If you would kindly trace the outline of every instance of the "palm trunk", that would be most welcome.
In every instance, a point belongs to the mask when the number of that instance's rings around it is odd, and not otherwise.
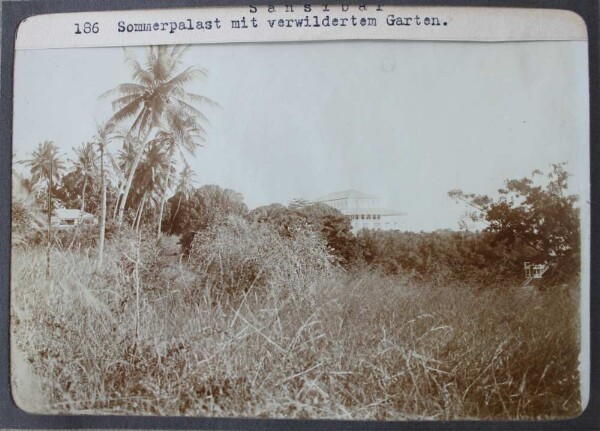
[[[146,194],[144,194],[140,207],[139,215],[136,228],[135,227],[136,232],[139,232],[140,224],[141,226],[141,221],[145,204],[146,200]]]
[[[146,138],[151,135],[153,128],[151,128],[146,135],[139,150],[133,163],[129,174],[123,195],[119,204],[119,210],[117,222],[118,222],[119,226],[122,225],[124,214],[126,202],[133,182],[134,176],[143,155],[146,144]]]
[[[82,200],[79,216],[73,234],[71,242],[69,243],[68,250],[70,251],[76,240],[80,231],[81,227],[83,224],[83,216],[85,209],[85,195],[87,184],[87,172],[84,176],[84,181],[82,189],[82,195],[81,202]]]
[[[169,163],[166,175],[165,186],[163,194],[161,201],[158,219],[157,239],[160,239],[161,235],[162,225],[162,221],[164,210],[164,206],[166,202],[167,193],[168,193],[170,175],[173,158],[172,154],[169,159]]]
[[[115,203],[112,213],[112,219],[115,220],[116,220],[121,194],[121,187],[119,183],[119,187]]]
[[[177,207],[175,212],[171,219],[171,224],[169,230],[169,234],[171,234],[173,229],[173,223],[175,222],[176,218],[177,215],[180,208],[180,206],[182,199],[182,195],[180,194]]]
[[[85,195],[87,184],[87,172],[84,176],[84,181],[82,189],[82,200],[80,214],[80,219],[81,219],[85,210]]]
[[[47,182],[48,186],[47,205],[48,203],[47,216],[48,225],[47,232],[47,255],[46,278],[49,279],[50,277],[50,268],[51,260],[50,256],[51,250],[51,233],[52,211],[52,202],[51,193],[53,182],[52,178],[53,174],[53,162],[54,161],[50,160],[50,173],[49,178]]]
[[[123,181],[119,181],[117,197],[113,211],[113,215],[112,216],[113,220],[116,220],[118,212],[120,201],[122,197],[124,190],[125,183]]]
[[[144,144],[138,153],[138,154],[131,168],[127,181],[124,192],[119,203],[119,208],[117,220],[118,224],[121,225],[123,221],[124,214],[126,202],[132,185],[135,173],[143,155],[143,151],[145,146]]]
[[[105,238],[106,221],[107,203],[107,194],[105,178],[104,173],[104,143],[101,142],[100,147],[101,176],[101,204],[100,227],[98,245],[98,268],[102,267]]]
[[[138,219],[138,218],[140,214],[141,205],[139,205],[138,206],[134,216],[133,220],[131,224],[131,228],[134,229],[135,229]],[[141,204],[141,202],[139,203]]]

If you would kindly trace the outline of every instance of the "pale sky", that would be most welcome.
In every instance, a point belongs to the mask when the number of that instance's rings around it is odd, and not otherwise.
[[[457,187],[469,192],[493,194],[506,178],[521,178],[535,169],[548,170],[551,163],[568,162],[573,192],[587,194],[589,129],[587,63],[587,42],[518,42],[492,43],[379,41],[375,42],[332,42],[199,45],[190,47],[183,58],[186,64],[208,69],[208,81],[187,87],[191,91],[207,96],[218,102],[221,107],[204,109],[210,120],[207,144],[190,163],[196,172],[198,184],[217,184],[241,192],[250,208],[275,202],[285,203],[294,198],[312,199],[330,192],[353,189],[382,196],[390,207],[407,213],[407,227],[412,230],[456,229],[465,208],[449,199],[446,192]],[[14,150],[21,160],[40,142],[53,139],[69,157],[73,147],[93,137],[96,123],[110,118],[110,102],[97,99],[100,94],[130,79],[121,48],[86,48],[18,51],[16,56]]]

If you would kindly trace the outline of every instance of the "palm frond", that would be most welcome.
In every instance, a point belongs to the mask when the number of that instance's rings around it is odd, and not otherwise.
[[[198,69],[193,67],[189,67],[174,77],[167,81],[161,84],[157,89],[163,94],[167,94],[171,92],[174,88],[181,87],[191,82],[198,80],[204,80],[207,76],[206,70],[202,69]]]
[[[118,111],[130,104],[135,102],[139,98],[141,103],[143,100],[141,96],[136,94],[137,95],[130,95],[121,97],[116,99],[111,102],[111,104],[113,111]]]
[[[220,106],[218,103],[207,97],[192,93],[187,92],[180,88],[175,88],[172,92],[173,95],[179,99],[184,101],[187,103],[196,105],[200,106],[203,105],[207,105],[211,107],[220,108]]]
[[[116,87],[103,93],[99,96],[100,99],[104,99],[112,97],[119,97],[135,95],[142,96],[146,90],[146,87],[142,85],[133,83],[125,83],[119,85]]]
[[[132,73],[133,78],[141,84],[145,86],[151,85],[153,81],[153,77],[150,71],[144,69],[133,55],[127,55],[126,59],[126,63],[130,69]]]
[[[137,115],[139,111],[143,108],[143,98],[139,98],[125,106],[119,110],[115,113],[113,115],[109,120],[109,122],[117,124],[121,123],[128,120]]]

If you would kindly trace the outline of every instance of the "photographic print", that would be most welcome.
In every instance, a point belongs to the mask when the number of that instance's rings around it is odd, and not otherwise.
[[[589,294],[589,111],[587,40],[512,40],[489,42],[466,40],[366,40],[322,40],[277,42],[154,44],[136,46],[18,49],[15,56],[10,326],[12,395],[20,408],[30,413],[384,420],[524,420],[574,418],[582,412],[587,394],[582,313]],[[406,16],[398,9],[331,6],[330,22],[344,15],[347,26],[368,27],[370,15],[380,26],[447,25],[434,15]],[[170,32],[169,22],[119,19],[123,33]],[[301,26],[325,23],[321,6],[318,14],[297,12]],[[199,32],[217,28],[217,18],[188,22]],[[94,22],[80,22],[77,30],[94,33]],[[245,24],[252,26],[252,9],[242,8],[248,15]]]

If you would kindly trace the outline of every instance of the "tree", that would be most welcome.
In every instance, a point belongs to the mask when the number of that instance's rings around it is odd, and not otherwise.
[[[135,192],[130,198],[133,205],[137,205],[138,208],[132,224],[138,231],[141,224],[145,206],[148,201],[157,202],[160,198],[160,192],[163,187],[162,183],[167,178],[174,174],[168,171],[172,168],[165,148],[158,143],[152,143],[147,149],[134,178]]]
[[[190,197],[194,190],[193,186],[195,173],[186,161],[184,159],[184,166],[180,174],[173,198],[173,202],[177,201],[175,211],[171,211],[173,217],[170,217],[169,230],[169,234],[173,233],[173,229],[176,225],[177,220],[182,201],[183,200],[187,201]],[[175,233],[180,233],[179,231]]]
[[[64,163],[61,157],[58,153],[58,147],[51,141],[44,141],[43,143],[39,143],[37,147],[32,153],[32,157],[22,162],[29,167],[32,177],[32,182],[35,184],[45,179],[47,186],[47,260],[46,277],[49,278],[50,274],[50,248],[51,234],[52,212],[52,199],[53,179],[59,180],[61,175],[65,168]]]
[[[75,173],[83,178],[83,182],[80,200],[81,204],[81,215],[85,210],[85,200],[86,190],[88,183],[88,179],[98,173],[98,156],[95,151],[93,142],[87,142],[76,148],[73,148],[76,158],[72,161],[75,169]]]
[[[246,204],[244,203],[242,194],[230,189],[226,189],[216,185],[205,185],[193,191],[191,198],[181,206],[181,227],[176,226],[181,232],[180,244],[185,251],[188,251],[194,237],[197,233],[226,220],[228,216],[232,215],[241,217],[246,215],[248,211]]]
[[[206,116],[196,107],[203,103],[213,105],[211,100],[203,96],[187,92],[183,88],[189,83],[207,77],[206,70],[191,67],[181,70],[181,56],[187,47],[179,45],[174,47],[164,46],[150,46],[145,54],[145,68],[132,55],[128,55],[126,61],[130,68],[135,82],[122,84],[100,96],[103,97],[115,97],[112,101],[112,107],[115,112],[109,121],[117,125],[132,120],[128,133],[141,143],[134,160],[129,170],[120,202],[117,221],[121,224],[134,176],[144,152],[147,140],[154,129],[162,125],[169,126],[176,124],[193,124],[193,129],[202,130],[202,122],[206,121]]]
[[[138,152],[141,147],[141,143],[136,139],[133,138],[125,132],[120,132],[116,134],[122,141],[122,147],[118,152],[116,158],[110,153],[108,154],[114,174],[116,174],[118,180],[117,189],[118,189],[117,198],[113,211],[112,219],[116,221],[121,201],[123,198],[125,187],[127,183],[127,172],[129,172],[137,156]]]
[[[488,225],[484,230],[494,233],[495,243],[512,249],[522,246],[529,248],[531,260],[550,263],[560,274],[571,275],[579,271],[580,236],[580,226],[579,209],[577,205],[578,197],[568,193],[568,173],[564,168],[564,164],[552,164],[552,170],[546,176],[539,170],[533,171],[531,177],[505,181],[504,187],[498,190],[499,197],[494,199],[486,195],[467,194],[459,190],[451,190],[448,195],[457,201],[465,203],[474,210],[470,214],[471,220],[484,222]]]
[[[169,163],[168,168],[165,172],[164,184],[164,188],[161,199],[157,223],[157,238],[160,238],[162,231],[162,220],[164,212],[164,206],[166,202],[168,192],[170,185],[170,175],[174,160],[175,153],[179,150],[182,157],[185,160],[183,153],[184,149],[189,155],[194,156],[197,148],[201,146],[201,142],[204,142],[205,138],[204,132],[193,128],[193,124],[189,127],[185,124],[174,124],[170,130],[162,130],[157,133],[156,138],[149,144],[156,143],[165,147]]]
[[[111,123],[97,127],[97,132],[95,139],[100,151],[100,176],[101,202],[99,234],[98,249],[98,267],[102,267],[106,229],[107,197],[107,182],[105,176],[105,165],[104,160],[107,146],[114,138],[114,125]]]

